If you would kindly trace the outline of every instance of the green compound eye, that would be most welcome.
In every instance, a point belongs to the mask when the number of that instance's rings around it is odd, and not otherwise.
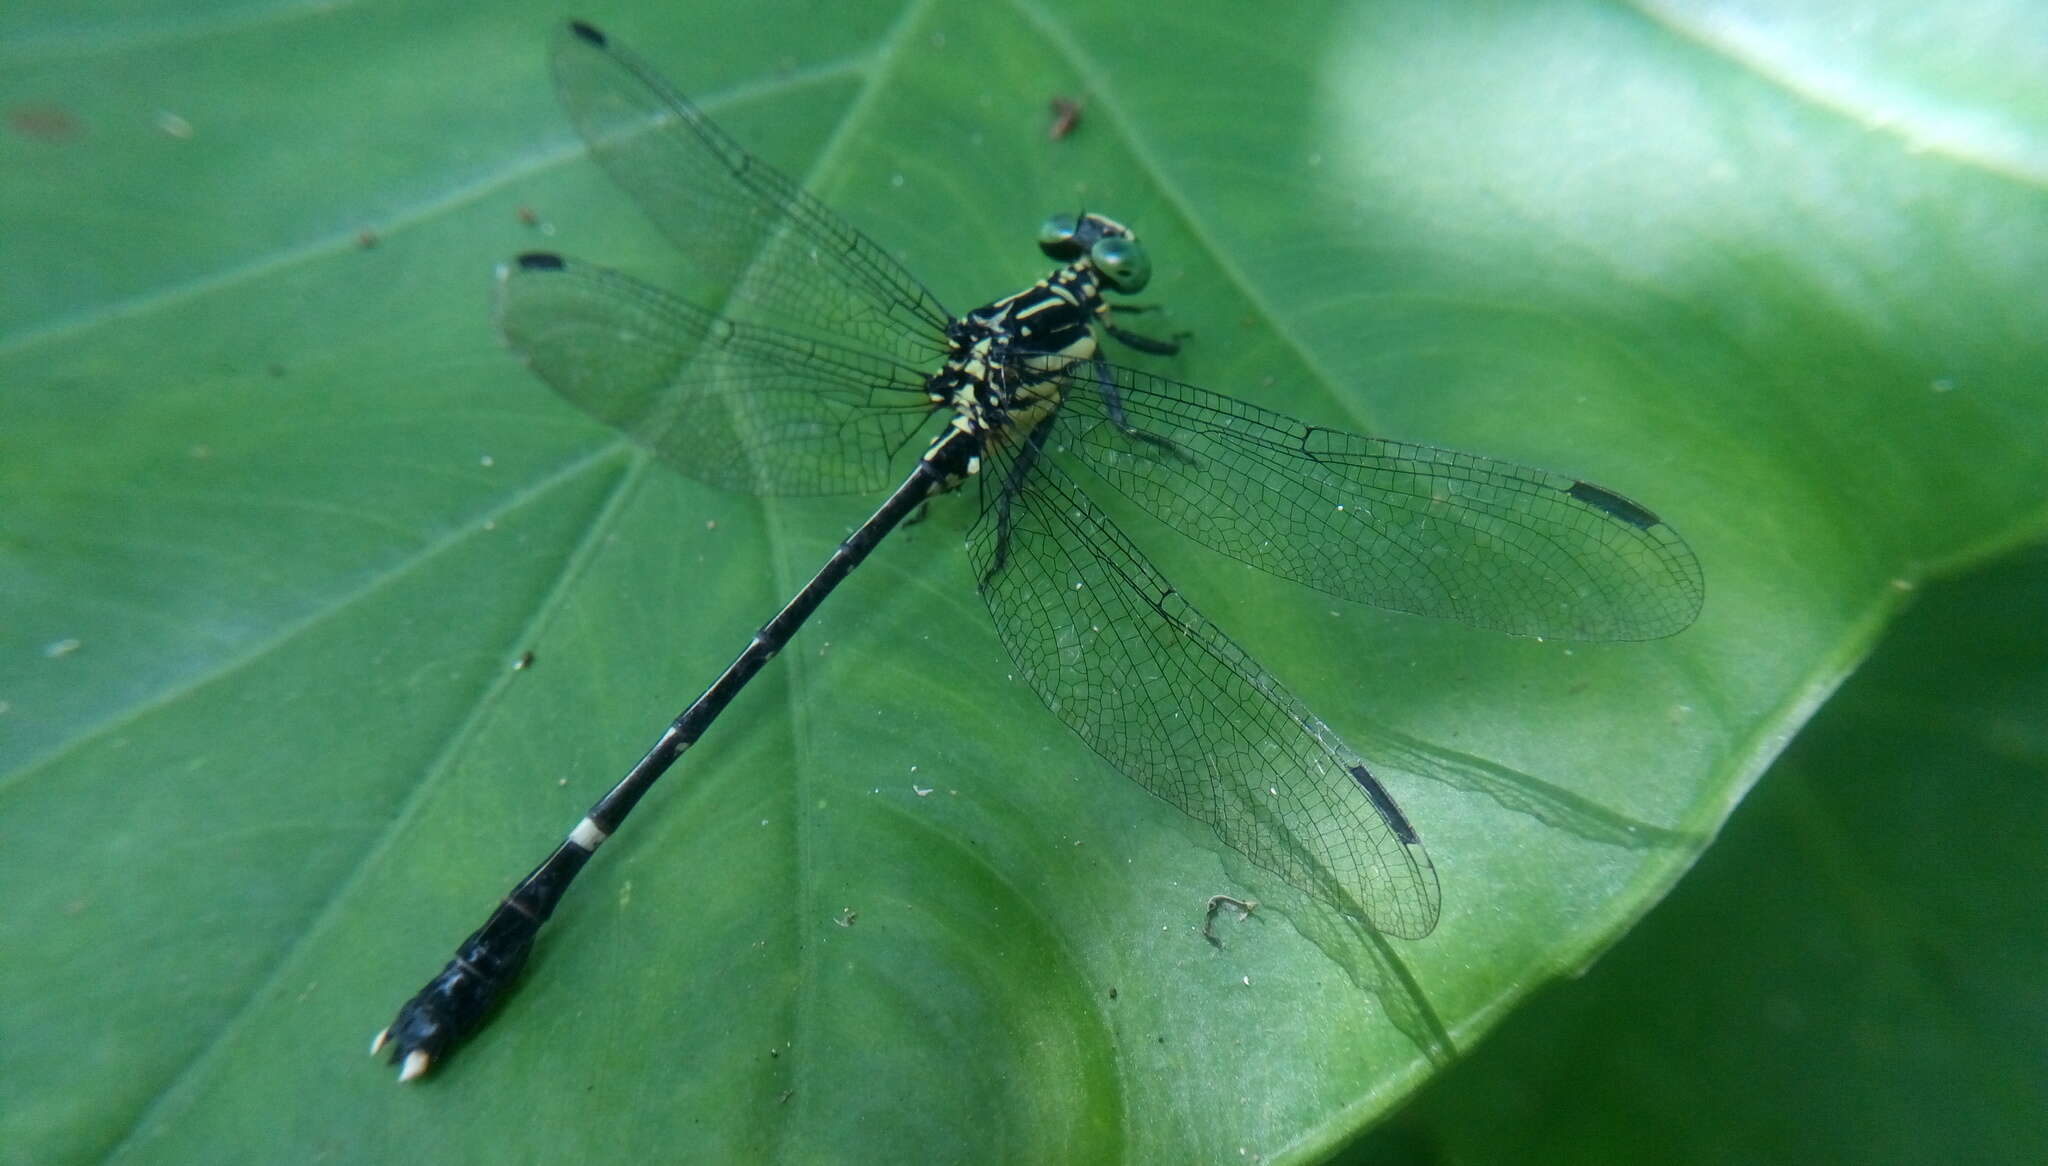
[[[1148,284],[1152,271],[1149,259],[1142,246],[1134,239],[1123,237],[1111,237],[1098,240],[1089,251],[1092,264],[1115,290],[1128,294],[1140,291]]]
[[[1081,257],[1082,249],[1077,240],[1080,225],[1076,216],[1069,214],[1057,214],[1048,218],[1039,230],[1037,242],[1041,249],[1048,257],[1064,262],[1070,262]]]

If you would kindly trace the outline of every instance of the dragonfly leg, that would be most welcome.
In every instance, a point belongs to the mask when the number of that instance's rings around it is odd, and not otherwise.
[[[1057,412],[1047,416],[1035,427],[1007,472],[992,504],[995,512],[996,530],[995,546],[988,568],[977,583],[984,588],[1001,572],[1007,562],[1012,530],[1011,519],[1013,502],[1028,480],[1050,434]]]
[[[1165,339],[1155,338],[1124,329],[1105,318],[1099,322],[1106,333],[1130,348],[1153,355],[1172,355],[1178,353],[1181,347],[1181,341],[1192,334],[1184,331]],[[1118,310],[1131,311],[1131,307],[1120,305]]]
[[[1109,421],[1127,439],[1147,444],[1187,464],[1196,464],[1198,460],[1170,438],[1136,427],[1128,419],[1119,393],[1106,364],[1098,359],[1090,363],[1094,373],[1092,382],[1103,401]]]

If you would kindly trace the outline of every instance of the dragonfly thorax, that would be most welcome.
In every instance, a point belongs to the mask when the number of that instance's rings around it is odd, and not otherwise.
[[[1038,425],[1058,407],[1062,374],[1073,364],[1094,358],[1097,344],[1092,322],[1106,311],[1100,276],[1086,258],[1061,267],[1030,287],[961,316],[946,328],[950,351],[943,367],[927,381],[927,394],[935,407],[951,408],[955,420],[935,441],[927,459],[958,458],[961,439],[970,435],[979,441],[960,472],[973,473],[978,469],[979,443],[1009,441]]]
[[[1053,215],[1039,231],[1040,250],[1064,264],[1030,287],[965,314],[947,325],[948,356],[944,366],[927,381],[927,396],[935,408],[951,408],[953,423],[933,443],[926,460],[943,463],[949,479],[978,471],[983,444],[1020,440],[1056,413],[1065,374],[1074,364],[1094,360],[1097,351],[1096,324],[1109,325],[1110,308],[1103,297],[1104,287],[1124,293],[1140,291],[1150,279],[1150,265],[1134,234],[1122,224],[1101,214]]]

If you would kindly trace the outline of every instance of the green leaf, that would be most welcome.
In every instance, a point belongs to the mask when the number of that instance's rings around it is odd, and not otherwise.
[[[2038,1161],[2048,1155],[2048,1070],[2037,1053],[2048,1041],[2048,1015],[2030,1005],[2048,956],[2048,935],[2037,925],[2048,875],[2048,731],[2048,621],[2013,618],[2048,601],[2048,547],[2037,547],[2014,562],[1931,588],[1785,754],[1686,882],[1583,980],[1547,989],[1491,1036],[1475,1056],[1434,1080],[1394,1123],[1363,1140],[1343,1161],[1411,1161],[1419,1144],[1441,1161],[1847,1162]]]
[[[555,10],[379,5],[265,11],[15,5],[0,20],[0,223],[0,854],[0,1143],[21,1160],[563,1157],[1187,1160],[1314,1157],[1381,1115],[1545,980],[1593,960],[1678,880],[1761,770],[1881,633],[1907,583],[2039,535],[2048,516],[2048,346],[2038,272],[2048,270],[2047,109],[2026,57],[2039,16],[1994,5],[1906,22],[1881,5],[1770,22],[1715,7],[1415,3],[1263,11],[1232,4],[760,6],[591,14],[965,310],[1042,274],[1029,234],[1048,210],[1104,209],[1142,231],[1160,271],[1148,293],[1193,340],[1157,370],[1317,421],[1551,466],[1640,498],[1687,535],[1708,572],[1708,610],[1687,633],[1652,645],[1542,644],[1334,604],[1130,523],[1174,582],[1378,766],[1438,861],[1445,918],[1427,940],[1382,943],[1323,921],[1105,765],[1012,680],[957,546],[964,508],[943,502],[863,567],[590,868],[496,1021],[427,1082],[401,1090],[359,1051],[398,1004],[828,553],[873,499],[767,502],[709,491],[650,464],[549,395],[496,346],[486,316],[491,265],[543,245],[662,280],[684,265],[582,155],[550,96],[541,57]],[[1253,891],[1269,906],[1201,941],[1207,897]],[[1086,103],[1072,135],[1048,139],[1053,96]]]

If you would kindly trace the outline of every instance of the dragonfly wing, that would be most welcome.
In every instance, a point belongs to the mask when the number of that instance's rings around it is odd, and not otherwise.
[[[1433,930],[1439,913],[1439,889],[1434,867],[1415,832],[1361,760],[1275,680],[1182,597],[1062,472],[1033,454],[1030,444],[999,451],[983,471],[984,510],[967,541],[994,622],[1023,679],[1061,720],[1115,767],[1165,801],[1212,828],[1225,844],[1297,888],[1388,934],[1417,939]]]
[[[1647,509],[1605,488],[1554,473],[1471,454],[1322,428],[1203,389],[1114,365],[1080,362],[1066,372],[1064,449],[1132,501],[1210,548],[1261,569],[1343,598],[1514,634],[1590,640],[1646,640],[1674,634],[1694,621],[1704,600],[1703,576],[1695,555],[1675,531]]]
[[[884,251],[794,182],[745,150],[642,60],[586,25],[571,22],[556,38],[551,62],[559,98],[593,156],[685,255],[702,286],[690,289],[700,302],[723,304],[728,315],[759,317],[788,330],[862,344],[881,356],[924,365],[945,351],[944,330],[951,317],[916,279]]]
[[[921,373],[871,354],[762,326],[726,320],[619,273],[553,255],[530,254],[501,270],[495,316],[502,336],[536,374],[576,407],[627,434],[687,476],[722,488],[762,494],[793,495],[875,492],[898,477],[889,464],[931,413]]]

